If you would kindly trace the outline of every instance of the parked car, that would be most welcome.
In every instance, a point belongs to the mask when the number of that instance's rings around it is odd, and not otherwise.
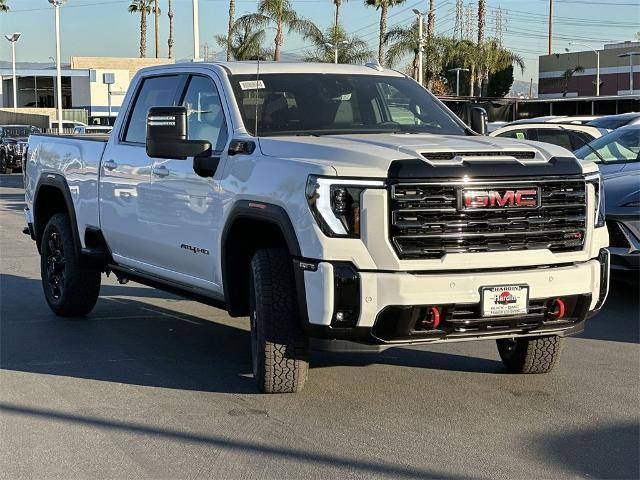
[[[603,135],[603,131],[597,128],[591,126],[567,124],[545,123],[523,123],[521,124],[511,124],[496,130],[489,135],[493,137],[510,138],[521,140],[529,140],[549,143],[563,147],[570,151],[577,149],[597,138]]]
[[[26,229],[39,247],[43,292],[50,309],[59,316],[83,316],[92,311],[98,297],[102,272],[170,291],[227,310],[231,316],[249,316],[253,375],[260,391],[274,393],[297,392],[304,386],[308,370],[308,338],[317,337],[387,345],[404,345],[493,339],[508,371],[520,373],[546,373],[557,361],[562,337],[582,332],[586,320],[602,307],[608,288],[608,238],[599,202],[591,200],[602,190],[596,164],[582,162],[555,145],[480,136],[473,133],[484,129],[482,110],[472,111],[473,131],[418,83],[399,72],[375,66],[266,62],[258,67],[254,61],[163,65],[141,69],[132,81],[109,139],[48,135],[31,136],[26,186]]]
[[[596,140],[576,151],[577,158],[597,162],[604,177],[606,221],[610,237],[610,246],[612,267],[621,270],[640,270],[640,125],[633,125],[620,128]]]
[[[21,170],[23,165],[23,159],[26,155],[28,144],[27,140],[30,134],[36,133],[40,133],[40,129],[34,126],[26,125],[0,125],[0,173],[10,173],[14,170]]]
[[[76,127],[80,127],[87,126],[85,123],[77,121],[63,120],[62,123],[63,132],[72,133]],[[58,131],[59,126],[59,122],[56,120],[51,120],[50,125],[50,131],[54,132],[54,133]]]
[[[594,120],[590,121],[587,125],[610,131],[629,125],[636,125],[640,124],[640,113],[633,112],[635,113],[629,113],[604,116]]]
[[[88,126],[87,124],[82,126],[76,126],[73,131],[73,134],[104,134],[109,135],[114,127],[108,126],[92,125]]]
[[[535,117],[527,119],[520,119],[509,123],[509,125],[519,124],[538,123],[547,123],[570,124],[583,125],[600,117],[597,116],[542,116],[540,117]]]

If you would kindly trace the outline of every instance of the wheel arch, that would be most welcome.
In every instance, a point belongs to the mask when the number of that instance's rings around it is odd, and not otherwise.
[[[61,174],[44,173],[39,180],[35,190],[33,205],[33,213],[34,231],[37,247],[39,252],[44,231],[49,220],[54,214],[61,213],[67,213],[70,219],[75,251],[75,255],[79,255],[82,246],[78,231],[74,206],[71,195],[70,190],[65,178]]]
[[[233,207],[227,219],[221,238],[221,257],[222,279],[225,301],[230,316],[244,316],[248,314],[249,306],[249,283],[250,263],[254,252],[260,248],[270,248],[279,247],[286,248],[293,259],[301,256],[300,246],[292,223],[286,211],[282,207],[257,201],[242,200],[237,202]]]

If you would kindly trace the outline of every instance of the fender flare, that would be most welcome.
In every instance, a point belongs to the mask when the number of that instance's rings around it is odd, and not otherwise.
[[[76,256],[80,254],[82,246],[80,239],[76,218],[75,209],[68,184],[65,178],[61,174],[49,173],[43,172],[36,186],[35,191],[33,205],[33,214],[34,230],[38,251],[40,251],[40,245],[46,224],[40,225],[36,214],[40,197],[40,190],[42,186],[52,187],[60,191],[64,199],[68,215],[69,214]]]
[[[231,310],[232,302],[230,296],[231,273],[233,261],[227,254],[227,246],[229,233],[237,220],[253,219],[259,221],[269,223],[278,227],[281,231],[287,245],[287,248],[292,258],[301,258],[301,251],[299,242],[290,218],[285,209],[277,205],[266,203],[261,201],[239,200],[233,205],[225,223],[221,237],[221,272],[224,295],[226,303]]]

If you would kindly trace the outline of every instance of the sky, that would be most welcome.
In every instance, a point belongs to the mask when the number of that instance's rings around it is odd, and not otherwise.
[[[137,57],[139,53],[139,15],[127,13],[128,0],[70,0],[61,10],[61,28],[62,58],[65,63],[73,56],[116,56]],[[640,31],[640,0],[554,0],[554,52],[563,52],[569,41],[575,40],[599,49],[604,43],[634,39],[635,32]],[[549,0],[488,0],[487,36],[493,36],[493,13],[500,7],[505,21],[504,46],[524,57],[526,68],[524,72],[515,71],[516,79],[537,81],[538,55],[547,54],[547,20]],[[50,62],[49,56],[55,56],[54,9],[46,0],[7,0],[12,11],[0,15],[0,33],[22,32],[22,36],[17,45],[17,61],[35,61]],[[341,22],[348,31],[356,34],[369,43],[372,50],[376,51],[380,12],[365,6],[362,0],[344,0],[341,9]],[[213,52],[220,50],[213,37],[226,32],[228,9],[227,0],[199,0],[201,44],[208,43]],[[174,0],[175,58],[185,58],[192,55],[192,0]],[[298,13],[312,20],[323,29],[332,24],[334,13],[333,0],[291,0]],[[409,24],[415,17],[411,9],[428,10],[428,0],[407,0],[402,4],[389,10],[388,28]],[[455,0],[436,0],[436,32],[450,36],[453,32],[455,16]],[[161,35],[161,56],[167,56],[166,36],[168,29],[167,0],[159,0],[162,13],[160,25]],[[304,53],[306,44],[299,36],[286,36],[284,52]],[[236,15],[254,12],[257,4],[256,0],[236,0]],[[153,20],[149,19],[147,56],[154,56]],[[11,60],[10,42],[2,42],[0,48],[0,60]],[[270,47],[273,40],[274,30],[268,30],[267,36]]]

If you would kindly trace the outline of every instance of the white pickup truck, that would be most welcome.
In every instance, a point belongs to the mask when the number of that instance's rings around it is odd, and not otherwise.
[[[31,135],[26,170],[26,230],[38,244],[45,297],[52,310],[60,316],[86,316],[96,304],[103,272],[177,293],[227,310],[231,316],[250,316],[253,372],[261,392],[293,392],[301,390],[307,377],[309,337],[337,339],[384,345],[399,345],[492,339],[497,341],[498,352],[509,372],[542,373],[550,370],[558,357],[561,337],[583,331],[585,320],[600,309],[608,292],[609,259],[600,178],[595,164],[578,162],[569,152],[556,146],[478,136],[426,90],[403,74],[375,66],[292,63],[181,63],[144,69],[134,78],[111,136]],[[479,113],[471,121],[475,131],[484,129]]]

